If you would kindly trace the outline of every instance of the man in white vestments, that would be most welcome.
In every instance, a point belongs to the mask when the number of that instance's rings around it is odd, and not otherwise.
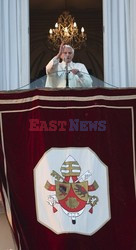
[[[82,87],[86,88],[87,87],[92,87],[92,79],[89,74],[84,64],[80,63],[74,63],[72,60],[74,56],[74,49],[69,45],[65,45],[62,43],[59,50],[58,54],[53,58],[51,60],[46,66],[46,75],[47,73],[46,87],[57,88],[63,88],[67,87],[71,88]],[[59,61],[62,60],[61,62]]]

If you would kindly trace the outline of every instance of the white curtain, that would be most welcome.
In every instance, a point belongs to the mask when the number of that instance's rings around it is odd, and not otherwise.
[[[16,89],[25,85],[29,83],[29,74],[30,69],[29,64],[29,0],[0,0],[0,90],[7,90]]]
[[[130,62],[130,75],[131,79],[130,77],[131,86],[135,86],[136,88],[136,0],[129,0],[130,2],[130,49],[131,55],[129,56],[133,59]]]
[[[136,87],[136,17],[135,13],[136,7],[136,0],[103,0],[103,19],[104,37],[103,35],[104,41],[104,78],[105,82],[112,84],[118,87]]]

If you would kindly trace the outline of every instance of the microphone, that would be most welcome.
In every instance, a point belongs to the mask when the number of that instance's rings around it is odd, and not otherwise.
[[[66,70],[66,87],[69,87],[69,81],[68,74],[69,76],[68,68],[68,64],[66,62],[66,68],[65,66]]]

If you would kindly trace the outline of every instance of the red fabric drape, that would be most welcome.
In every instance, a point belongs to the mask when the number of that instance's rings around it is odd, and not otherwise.
[[[109,90],[105,89],[73,90],[40,90],[36,89],[31,91],[9,92],[4,92],[0,93],[0,120],[1,124],[0,159],[0,171],[1,191],[5,190],[9,199],[13,223],[14,232],[16,237],[18,246],[20,240],[21,250],[43,250],[47,249],[52,250],[62,249],[101,250],[136,250],[136,211],[135,188],[135,133],[136,111],[136,89]],[[37,221],[34,188],[34,183],[33,170],[45,152],[53,147],[61,148],[72,147],[86,147],[90,148],[98,155],[102,162],[108,166],[109,178],[109,186],[111,214],[111,219],[93,235],[89,236],[74,233],[56,234],[51,230]],[[96,127],[90,129],[87,122],[84,128],[79,126],[77,131],[70,131],[70,119],[89,122],[98,122]],[[105,121],[105,125],[103,130],[98,129],[100,121]]]

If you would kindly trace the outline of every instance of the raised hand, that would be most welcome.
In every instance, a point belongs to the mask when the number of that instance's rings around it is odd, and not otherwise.
[[[64,42],[62,42],[60,46],[59,51],[57,55],[58,58],[61,58],[62,52],[63,54],[64,46]]]

